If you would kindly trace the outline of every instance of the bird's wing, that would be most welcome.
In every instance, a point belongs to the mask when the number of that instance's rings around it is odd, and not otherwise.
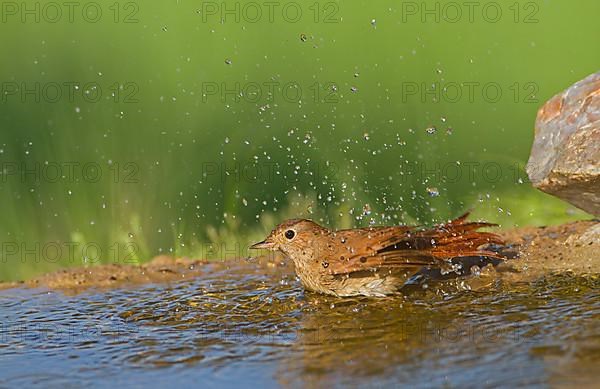
[[[450,259],[460,257],[471,257],[475,256],[504,259],[498,253],[480,249],[483,245],[491,243],[502,244],[502,240],[497,234],[476,231],[480,228],[494,226],[493,224],[482,222],[466,222],[466,214],[446,224],[439,225],[431,229],[421,230],[417,228],[400,226],[392,227],[378,227],[339,231],[333,234],[333,239],[339,239],[339,244],[331,244],[327,253],[328,265],[325,270],[330,274],[337,275],[346,274],[361,271],[376,271],[382,269],[393,269],[397,268],[430,266],[437,267],[447,266]]]

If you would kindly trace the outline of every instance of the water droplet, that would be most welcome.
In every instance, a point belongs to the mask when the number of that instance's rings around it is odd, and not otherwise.
[[[473,265],[470,269],[471,274],[475,276],[480,276],[481,274],[481,270],[479,266],[475,265]]]
[[[438,197],[440,194],[438,189],[434,187],[427,187],[426,190],[429,195],[429,196],[434,197]]]
[[[367,202],[367,204],[364,204],[363,209],[363,214],[366,215],[370,215],[372,211],[370,206]]]

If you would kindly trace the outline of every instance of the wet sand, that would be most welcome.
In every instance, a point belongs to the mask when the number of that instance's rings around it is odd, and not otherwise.
[[[471,280],[473,288],[479,288],[498,280],[511,283],[531,282],[548,275],[560,273],[589,274],[600,274],[600,222],[595,220],[575,222],[557,226],[543,227],[528,227],[499,231],[507,243],[507,251],[515,257],[495,267],[486,266],[476,278]],[[213,261],[184,258],[173,258],[166,256],[160,256],[143,265],[123,265],[115,264],[66,269],[48,274],[26,281],[0,283],[0,289],[23,287],[46,288],[75,293],[91,288],[107,289],[129,285],[170,282],[201,277],[207,265]],[[262,258],[253,259],[240,259],[236,261],[244,267],[250,267],[253,271],[276,272],[294,272],[291,264],[278,258]]]

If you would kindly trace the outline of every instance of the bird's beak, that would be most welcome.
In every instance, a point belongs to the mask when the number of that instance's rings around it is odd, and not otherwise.
[[[275,248],[275,244],[272,242],[271,242],[268,238],[260,242],[254,244],[250,246],[250,249],[261,249],[274,250]]]

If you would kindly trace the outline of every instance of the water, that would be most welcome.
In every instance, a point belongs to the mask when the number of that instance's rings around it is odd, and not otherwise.
[[[457,291],[439,294],[440,285],[432,285],[426,290],[417,288],[404,297],[380,299],[359,298],[339,299],[304,293],[288,265],[240,262],[228,264],[210,264],[202,277],[169,284],[158,284],[110,290],[91,290],[75,295],[36,289],[13,289],[0,292],[1,335],[0,340],[0,385],[22,386],[36,384],[52,387],[112,386],[126,384],[137,386],[180,385],[187,384],[231,387],[250,384],[263,387],[386,386],[402,383],[416,387],[565,386],[595,386],[598,380],[597,367],[600,360],[600,281],[597,276],[579,277],[571,275],[553,276],[539,282],[514,286],[498,286],[486,291]]]

